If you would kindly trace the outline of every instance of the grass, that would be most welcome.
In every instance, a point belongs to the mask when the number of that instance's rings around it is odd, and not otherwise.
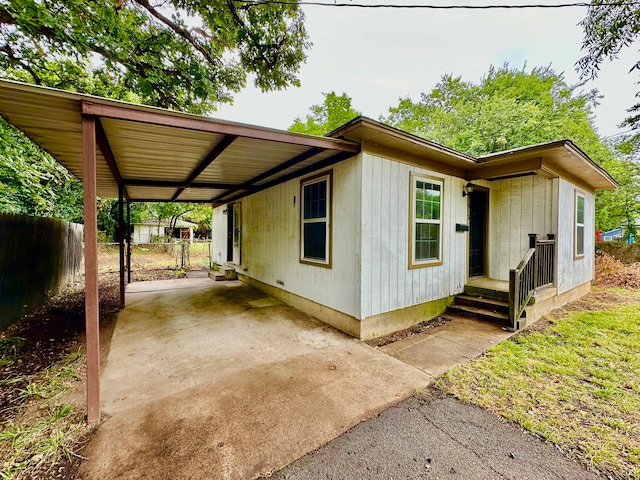
[[[519,424],[524,428],[552,442],[593,469],[603,474],[619,478],[640,479],[640,294],[618,289],[607,289],[591,295],[583,304],[588,310],[569,311],[550,319],[550,326],[540,331],[525,332],[490,349],[483,357],[449,371],[436,383],[440,389],[470,403],[478,405]]]
[[[20,411],[15,417],[0,423],[0,479],[36,478],[58,465],[61,457],[71,460],[78,437],[85,430],[84,413],[76,406],[65,402],[63,396],[71,390],[79,379],[84,357],[79,351],[68,356],[61,361],[30,377],[26,386],[20,390],[15,399],[16,407]],[[3,358],[12,352],[9,348],[1,352]],[[23,380],[13,378],[12,382]]]

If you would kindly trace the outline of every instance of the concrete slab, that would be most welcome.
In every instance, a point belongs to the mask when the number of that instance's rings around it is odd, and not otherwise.
[[[127,307],[120,313],[102,376],[102,405],[107,418],[82,455],[90,458],[83,466],[83,478],[99,479],[168,478],[206,478],[210,479],[249,478],[275,471],[329,441],[360,422],[397,403],[432,381],[429,375],[343,334],[253,288],[238,282],[215,282],[206,277],[177,280],[133,283],[127,290]]]
[[[459,363],[463,363],[482,354],[488,348],[510,337],[512,333],[504,330],[499,326],[491,323],[460,316],[451,316],[452,320],[448,323],[414,336],[393,343],[379,348],[384,352],[423,371],[433,377],[440,375]]]

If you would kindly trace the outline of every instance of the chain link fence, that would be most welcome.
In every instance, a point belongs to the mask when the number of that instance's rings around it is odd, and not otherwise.
[[[195,241],[191,242],[160,243],[140,244],[132,245],[131,252],[131,272],[150,270],[206,270],[210,269],[211,253],[211,241]],[[119,272],[119,243],[98,243],[99,273]]]

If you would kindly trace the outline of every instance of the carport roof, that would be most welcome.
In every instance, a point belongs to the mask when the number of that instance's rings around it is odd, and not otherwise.
[[[79,178],[83,180],[82,115],[95,116],[97,129],[97,192],[100,197],[117,198],[119,184],[123,185],[125,196],[132,201],[183,201],[221,204],[338,162],[359,153],[360,145],[356,142],[294,133],[205,117],[4,80],[0,80],[0,114]]]

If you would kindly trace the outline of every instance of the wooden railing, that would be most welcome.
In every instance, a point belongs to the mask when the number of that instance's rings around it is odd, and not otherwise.
[[[555,242],[553,233],[548,235],[548,240],[537,240],[537,234],[529,234],[530,239],[529,248],[518,266],[510,271],[509,282],[509,310],[510,330],[519,330],[519,320],[524,310],[538,288],[553,284],[555,265]]]

